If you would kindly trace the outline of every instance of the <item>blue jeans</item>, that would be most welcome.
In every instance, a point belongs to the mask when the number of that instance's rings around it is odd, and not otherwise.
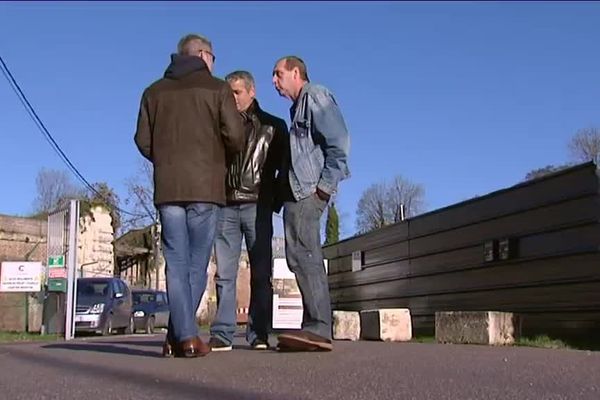
[[[286,259],[289,269],[295,274],[302,297],[303,307],[303,316],[302,329],[331,340],[332,333],[331,320],[331,307],[328,280],[324,265],[320,233],[320,219],[327,204],[314,194],[304,199],[284,203],[284,220],[286,255]]]
[[[207,268],[210,258],[215,236],[219,207],[211,203],[182,203],[159,205],[159,211],[162,229],[161,235],[164,255],[166,263],[166,281],[170,312],[169,331],[169,339],[179,342],[198,336],[198,327],[196,319],[196,313],[207,284]]]
[[[273,233],[271,208],[253,203],[247,203],[223,207],[220,214],[215,245],[217,268],[215,280],[217,295],[217,311],[216,316],[211,326],[211,336],[215,337],[228,344],[232,343],[236,327],[236,284],[242,245],[242,236],[244,236],[249,257],[251,278],[250,285],[251,292],[246,333],[246,340],[251,344],[257,340],[266,341],[270,330],[272,299],[271,277],[272,271],[272,251],[271,242]]]

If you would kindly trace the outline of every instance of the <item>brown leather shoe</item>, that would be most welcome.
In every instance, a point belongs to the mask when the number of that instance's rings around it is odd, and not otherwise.
[[[195,338],[188,339],[178,343],[174,348],[174,356],[184,358],[192,358],[204,356],[211,351],[209,347],[198,337],[193,337]]]
[[[284,333],[278,336],[278,347],[279,351],[298,352],[329,351],[333,351],[333,345],[331,340],[307,331],[299,331],[297,332]]]

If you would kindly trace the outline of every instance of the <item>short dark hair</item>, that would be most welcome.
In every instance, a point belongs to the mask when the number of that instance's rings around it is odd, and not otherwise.
[[[289,71],[293,70],[294,68],[298,68],[300,75],[301,79],[308,82],[309,81],[306,64],[300,57],[294,56],[290,56],[282,57],[277,63],[281,61],[285,61],[285,68]]]
[[[180,39],[177,47],[177,51],[179,55],[184,55],[193,56],[197,55],[200,51],[205,50],[212,51],[212,45],[211,41],[207,38],[203,36],[196,34],[189,34]]]

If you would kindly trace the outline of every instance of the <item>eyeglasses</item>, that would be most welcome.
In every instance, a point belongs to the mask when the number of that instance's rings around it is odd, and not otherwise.
[[[200,53],[203,53],[204,52],[208,54],[212,57],[212,62],[214,63],[216,59],[216,56],[211,52],[207,50],[200,50]]]

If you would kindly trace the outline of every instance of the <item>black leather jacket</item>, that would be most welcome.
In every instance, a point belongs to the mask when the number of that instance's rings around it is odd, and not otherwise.
[[[282,156],[284,137],[287,133],[287,126],[283,120],[267,113],[260,108],[256,99],[250,106],[246,112],[241,114],[244,118],[245,142],[242,152],[236,154],[229,165],[226,178],[227,188],[227,204],[238,203],[255,202],[262,201],[270,206],[274,204],[276,172],[281,169]]]

